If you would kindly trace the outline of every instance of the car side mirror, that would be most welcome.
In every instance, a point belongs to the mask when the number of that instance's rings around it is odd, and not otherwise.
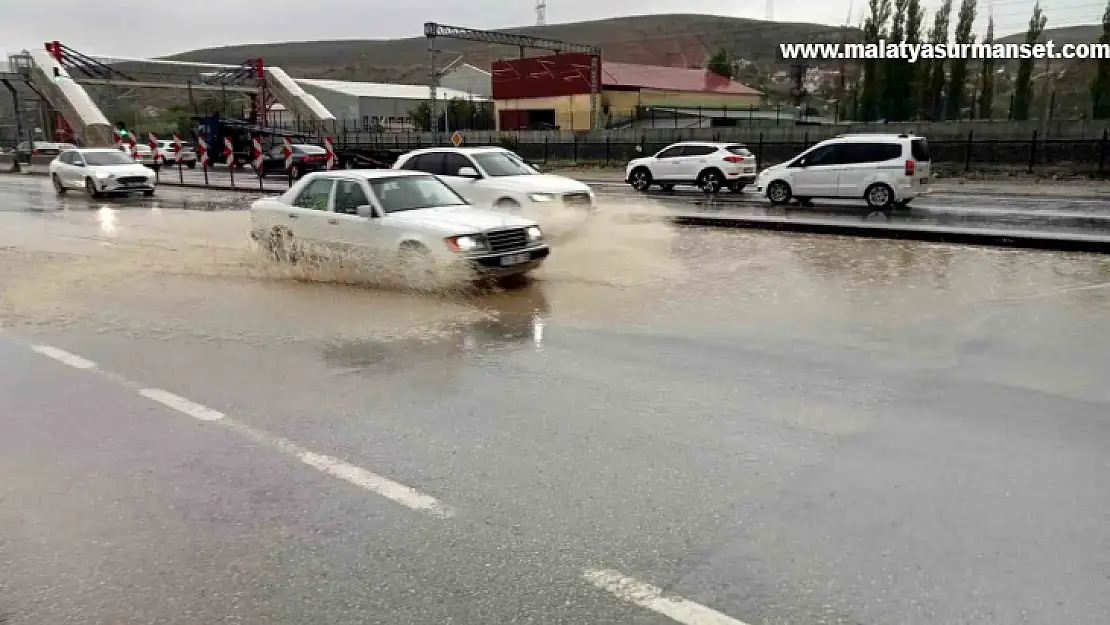
[[[356,208],[357,215],[367,218],[373,218],[376,216],[373,209],[371,205],[361,205]]]
[[[476,170],[472,167],[461,167],[458,171],[457,176],[465,178],[477,179],[481,177]]]

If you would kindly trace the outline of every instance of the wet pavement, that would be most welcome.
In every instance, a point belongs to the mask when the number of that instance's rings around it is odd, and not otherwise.
[[[602,218],[558,246],[531,283],[509,290],[420,295],[269,266],[246,247],[246,216],[242,196],[161,192],[154,201],[94,202],[8,182],[0,178],[0,590],[0,621],[13,624],[66,622],[421,623],[734,623],[761,624],[1106,623],[1110,615],[1110,490],[1106,488],[1110,362],[1110,257],[744,231],[673,229],[660,221]],[[658,586],[671,602],[625,591],[635,580]],[[652,205],[612,200],[612,211],[652,213]],[[600,570],[627,576],[621,591],[597,582]],[[736,620],[710,620],[709,608]]]

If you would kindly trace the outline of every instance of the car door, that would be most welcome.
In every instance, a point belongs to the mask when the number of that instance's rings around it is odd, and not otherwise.
[[[455,152],[445,152],[442,164],[443,173],[438,177],[470,203],[479,206],[487,207],[492,206],[493,202],[505,195],[504,189],[498,186],[496,178],[485,176],[482,171],[470,157],[464,154]],[[478,175],[477,177],[466,177],[458,175],[463,168],[473,169]]]
[[[677,160],[676,169],[674,173],[674,179],[685,181],[695,181],[698,175],[707,165],[709,155],[718,151],[718,147],[699,144],[688,144],[683,147],[681,156]]]
[[[335,246],[345,253],[361,259],[368,254],[377,254],[388,244],[380,226],[366,179],[354,176],[337,180],[333,203],[333,214],[329,220],[329,225],[333,225]]]
[[[789,167],[792,171],[792,191],[794,196],[806,198],[819,197],[835,197],[838,192],[839,170],[839,160],[842,155],[841,144],[829,144],[815,149],[794,161]]]
[[[65,154],[60,158],[59,175],[62,180],[64,185],[71,187],[84,186],[84,180],[86,173],[86,164],[84,158],[79,152],[73,151]]]
[[[843,154],[840,160],[840,171],[838,183],[838,197],[847,198],[862,198],[866,187],[875,177],[878,167],[881,162],[899,158],[901,154],[901,145],[886,143],[847,143],[842,146]]]
[[[63,186],[70,186],[72,176],[69,165],[72,161],[74,152],[65,152],[60,155],[52,165],[53,172],[61,182]]]
[[[308,182],[293,201],[287,214],[287,225],[298,241],[311,246],[329,247],[331,237],[336,236],[335,225],[328,222],[335,219],[331,209],[332,199],[336,181],[333,177],[320,176]]]
[[[680,160],[683,154],[684,146],[680,144],[671,146],[658,153],[654,159],[650,166],[653,178],[657,180],[674,180],[678,175]]]

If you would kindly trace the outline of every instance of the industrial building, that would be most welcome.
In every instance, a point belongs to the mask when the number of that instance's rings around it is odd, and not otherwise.
[[[421,104],[429,101],[430,90],[428,86],[373,83],[310,79],[296,79],[297,83],[307,92],[315,97],[335,116],[339,123],[348,127],[355,125],[367,129],[379,129],[387,132],[414,130],[409,114]],[[479,102],[490,102],[490,97],[464,91],[443,87],[437,90],[437,100],[441,102],[457,99]]]
[[[491,67],[492,94],[500,130],[558,128],[562,130],[589,130],[591,125],[591,59],[588,55],[568,53],[541,57],[532,57],[495,62]],[[601,117],[606,127],[618,126],[632,120],[638,110],[657,108],[670,109],[725,109],[744,110],[759,106],[763,93],[746,85],[715,74],[705,69],[652,66],[603,61],[600,66]]]
[[[447,88],[466,93],[476,98],[492,99],[492,79],[491,72],[468,64],[463,64],[450,70],[440,78],[440,87]]]

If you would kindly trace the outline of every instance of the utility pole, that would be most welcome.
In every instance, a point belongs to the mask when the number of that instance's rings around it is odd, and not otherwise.
[[[546,14],[547,4],[546,0],[537,0],[535,8],[536,14],[536,26],[547,26],[547,18]]]
[[[1051,58],[1046,56],[1045,73],[1045,80],[1043,92],[1042,121],[1042,129],[1041,134],[1042,138],[1047,137],[1049,119],[1051,114],[1051,95],[1053,87],[1053,74],[1051,70]]]

